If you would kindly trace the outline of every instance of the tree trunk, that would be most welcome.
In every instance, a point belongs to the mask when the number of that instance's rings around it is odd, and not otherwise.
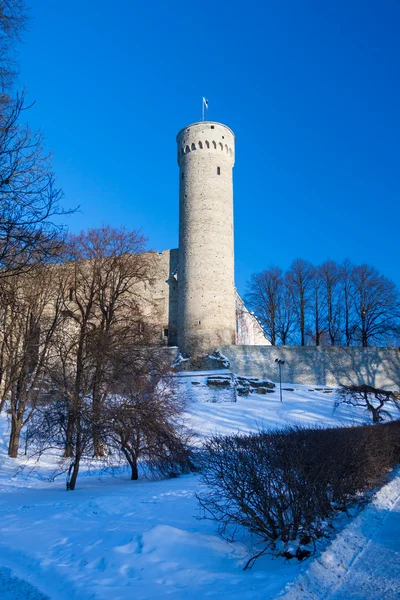
[[[349,302],[348,293],[347,289],[344,290],[345,296],[345,330],[346,342],[346,346],[350,347],[351,343],[350,329],[349,324]]]
[[[18,458],[18,453],[20,437],[23,423],[22,418],[18,418],[18,416],[12,415],[11,430],[8,451],[8,455],[13,458]]]
[[[300,294],[300,322],[301,342],[301,346],[305,346],[305,308],[304,295],[302,291]]]
[[[70,458],[74,456],[73,436],[75,421],[75,417],[73,411],[68,411],[68,421],[66,431],[66,443],[64,453],[64,458]]]
[[[66,488],[72,491],[75,489],[77,478],[79,472],[79,468],[80,464],[81,454],[76,453],[75,459],[73,465],[72,475],[70,480]]]
[[[92,400],[93,412],[93,439],[94,457],[104,457],[104,446],[102,442],[101,437],[99,434],[99,425],[101,413],[101,396],[99,392],[99,386],[98,382],[99,378],[96,373],[93,389],[93,396]]]
[[[378,423],[382,420],[381,419],[379,412],[379,409],[377,409],[373,408],[372,411],[373,423]]]
[[[75,421],[76,429],[76,435],[75,458],[73,464],[72,475],[68,486],[67,484],[67,489],[74,490],[75,488],[77,477],[79,472],[80,462],[83,453],[82,436],[80,416],[78,416]]]
[[[131,471],[131,480],[138,480],[138,468],[136,459],[134,459],[130,461]]]

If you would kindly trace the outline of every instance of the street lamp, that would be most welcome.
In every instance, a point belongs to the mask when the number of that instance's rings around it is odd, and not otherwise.
[[[282,384],[281,369],[283,364],[284,366],[285,361],[281,359],[276,358],[275,361],[275,363],[277,363],[279,367],[279,373],[280,391],[280,400],[282,403]]]

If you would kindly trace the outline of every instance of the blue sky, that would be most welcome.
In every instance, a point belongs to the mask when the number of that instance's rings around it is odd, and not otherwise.
[[[70,230],[77,231],[107,223],[141,229],[149,239],[149,247],[159,250],[178,246],[178,168],[176,162],[175,137],[179,129],[201,119],[201,96],[209,98],[209,119],[225,123],[236,133],[236,162],[234,173],[236,283],[242,294],[249,276],[273,263],[287,269],[293,258],[302,257],[318,264],[327,258],[371,263],[400,284],[399,262],[400,182],[400,4],[397,0],[297,1],[200,1],[71,0],[67,2],[30,0],[32,18],[20,49],[20,82],[27,87],[29,100],[37,102],[28,114],[30,127],[42,129],[54,154],[54,167],[68,207],[80,205],[81,211],[67,220]]]

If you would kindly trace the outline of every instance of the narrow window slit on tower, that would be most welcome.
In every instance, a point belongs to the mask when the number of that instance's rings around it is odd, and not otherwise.
[[[181,174],[181,178],[183,181],[184,177],[184,172],[182,172]]]
[[[218,165],[217,170],[217,175],[220,175],[220,168]]]

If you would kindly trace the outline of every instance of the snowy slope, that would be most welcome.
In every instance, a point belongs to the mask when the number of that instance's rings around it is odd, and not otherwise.
[[[334,409],[335,389],[328,387],[316,387],[283,383],[282,402],[280,400],[278,383],[274,392],[263,395],[254,393],[247,396],[237,396],[237,402],[232,402],[232,390],[216,390],[205,385],[210,372],[201,373],[183,372],[178,380],[177,387],[187,401],[187,421],[201,438],[216,432],[227,434],[239,431],[245,433],[255,431],[261,428],[279,428],[294,424],[307,425],[320,425],[325,427],[342,425],[349,426],[371,422],[371,417],[365,410],[347,405],[342,405]],[[393,418],[400,418],[400,412],[395,408],[389,408]],[[216,371],[215,373],[228,375],[230,371]]]
[[[296,563],[265,557],[259,560],[251,571],[243,572],[242,567],[248,558],[245,541],[230,544],[219,537],[214,522],[201,518],[195,495],[199,490],[199,477],[191,475],[172,480],[153,482],[146,481],[130,482],[125,471],[116,476],[95,471],[79,477],[77,491],[66,493],[64,477],[52,482],[46,480],[54,467],[54,458],[50,455],[39,465],[27,460],[27,468],[21,472],[16,471],[16,461],[7,458],[5,442],[8,423],[4,414],[0,419],[2,435],[0,466],[0,599],[5,600],[38,600],[46,597],[56,600],[104,600],[181,598],[197,600],[222,596],[233,599],[273,599],[282,588],[309,567],[310,563]],[[333,407],[333,393],[311,390],[303,386],[293,386],[295,391],[284,391],[283,402],[279,402],[279,394],[255,395],[238,398],[236,402],[220,402],[216,394],[205,385],[207,375],[197,375],[199,383],[193,384],[193,375],[189,374],[179,380],[181,391],[187,398],[187,420],[200,439],[211,432],[253,431],[262,426],[279,426],[296,423],[325,425],[361,423],[370,420],[362,410],[343,407],[336,411]]]

